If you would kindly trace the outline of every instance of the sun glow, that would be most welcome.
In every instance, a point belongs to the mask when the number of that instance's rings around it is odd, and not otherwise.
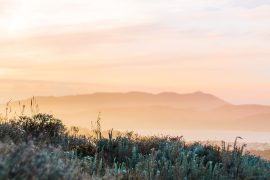
[[[10,22],[7,26],[8,34],[11,35],[18,35],[22,30],[27,29],[28,25],[27,27],[27,23],[25,19],[19,16],[12,18]]]
[[[31,27],[31,24],[29,22],[30,17],[29,16],[29,9],[30,7],[25,4],[22,3],[22,1],[17,1],[16,3],[10,12],[6,14],[6,20],[4,24],[4,26],[9,36],[15,36],[19,35],[25,30],[30,27]]]

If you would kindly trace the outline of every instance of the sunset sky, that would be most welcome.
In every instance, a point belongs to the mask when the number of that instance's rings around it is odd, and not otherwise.
[[[94,0],[0,0],[0,86],[1,102],[11,98],[21,98],[33,95],[57,95],[76,94],[100,91],[145,91],[150,92],[173,91],[184,93],[196,91],[202,91],[214,94],[233,103],[249,103],[270,104],[270,0]]]

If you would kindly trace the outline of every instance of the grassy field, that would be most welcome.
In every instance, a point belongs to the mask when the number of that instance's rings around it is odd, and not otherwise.
[[[95,136],[89,137],[77,134],[78,129],[74,127],[68,130],[61,121],[55,118],[51,115],[41,114],[37,114],[31,117],[23,116],[10,119],[2,119],[0,126],[0,179],[111,179],[187,179],[257,179],[270,179],[270,162],[249,154],[243,154],[245,146],[237,147],[237,137],[233,146],[227,146],[226,142],[221,142],[221,146],[203,145],[199,143],[187,144],[183,141],[181,137],[144,137],[135,136],[131,133],[122,134],[115,137],[112,131],[108,131],[108,138],[104,138],[101,134],[100,121],[99,118],[93,127]]]

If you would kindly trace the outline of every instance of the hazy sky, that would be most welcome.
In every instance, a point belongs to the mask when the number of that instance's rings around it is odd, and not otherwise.
[[[31,86],[25,86],[20,83],[20,87],[29,94],[38,94],[39,83],[34,84],[32,80],[70,84],[76,83],[85,84],[101,84],[106,91],[115,90],[140,90],[153,92],[166,91],[191,92],[199,90],[212,93],[232,102],[239,103],[245,102],[270,104],[270,0],[94,0],[0,0],[0,79],[4,79],[0,86],[0,93],[4,92],[5,96],[20,96],[15,80],[20,80],[24,83],[31,82]],[[68,92],[67,86],[54,86],[58,94],[89,92],[85,85],[80,88]],[[48,84],[40,95],[53,93]],[[101,89],[90,86],[92,91]]]

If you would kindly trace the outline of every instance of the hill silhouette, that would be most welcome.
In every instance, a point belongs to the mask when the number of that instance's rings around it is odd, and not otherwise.
[[[40,108],[41,112],[50,113],[62,119],[64,123],[70,126],[75,126],[91,128],[91,121],[95,121],[98,113],[102,112],[102,124],[104,129],[114,128],[117,129],[196,129],[235,130],[270,131],[270,106],[252,105],[233,105],[213,95],[201,92],[197,92],[186,94],[182,94],[171,92],[163,92],[158,94],[154,94],[141,92],[130,92],[126,93],[98,93],[82,95],[77,95],[57,97],[36,97],[38,103]],[[30,99],[21,100],[21,104],[30,104]],[[13,102],[12,105],[14,109],[18,108],[18,102]]]

